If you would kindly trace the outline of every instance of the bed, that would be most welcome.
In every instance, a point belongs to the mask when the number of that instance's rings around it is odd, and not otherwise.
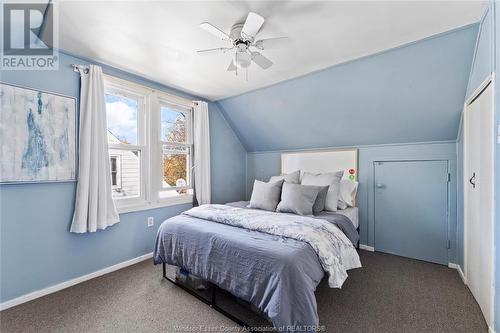
[[[345,216],[348,218],[356,229],[359,230],[359,208],[357,207],[349,207],[347,208],[342,210],[338,210],[337,213]]]
[[[313,217],[264,211],[247,208],[248,202],[243,201],[222,205],[206,205],[194,208],[180,215],[169,219],[160,226],[157,236],[154,253],[154,264],[164,264],[164,278],[168,265],[178,267],[184,276],[199,277],[204,290],[204,282],[215,288],[224,290],[253,306],[280,331],[308,332],[318,330],[319,320],[314,292],[323,277],[327,276],[330,287],[340,288],[347,277],[347,271],[361,266],[355,248],[358,242],[358,211],[355,207],[335,213],[323,212]],[[313,165],[328,164],[327,169],[340,168],[357,169],[357,153],[342,163],[338,153],[345,156],[345,151],[327,152],[328,156],[306,155],[306,162],[296,160],[304,155],[282,156],[282,171],[286,173],[287,167],[308,170],[318,172],[318,168],[311,167],[309,158],[315,159]],[[218,307],[214,298],[205,301],[240,324],[247,325]]]

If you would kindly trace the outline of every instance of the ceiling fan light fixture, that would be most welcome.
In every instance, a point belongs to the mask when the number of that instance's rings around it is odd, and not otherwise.
[[[201,55],[205,55],[217,53],[222,54],[229,52],[234,53],[226,72],[233,72],[238,76],[239,70],[245,70],[248,78],[248,69],[253,63],[264,70],[270,68],[274,63],[256,50],[264,51],[264,49],[273,48],[282,42],[287,37],[278,37],[261,39],[257,39],[257,35],[261,29],[265,20],[262,16],[252,12],[249,12],[244,23],[237,23],[233,25],[229,34],[226,33],[220,29],[208,22],[201,23],[200,27],[212,35],[232,44],[225,47],[220,47],[196,51]]]
[[[251,64],[252,59],[250,54],[245,51],[239,51],[237,52],[236,52],[234,60],[235,65],[239,68],[246,68],[250,66]]]

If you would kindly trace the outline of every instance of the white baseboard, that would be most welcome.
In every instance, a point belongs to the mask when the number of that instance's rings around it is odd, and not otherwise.
[[[463,282],[463,283],[467,285],[467,282],[464,274],[460,266],[460,265],[453,263],[449,263],[448,266],[449,268],[456,269]]]
[[[375,251],[374,248],[374,247],[363,244],[359,244],[359,249],[360,249],[373,252]]]
[[[105,268],[86,275],[75,278],[40,290],[26,294],[16,298],[0,303],[0,311],[7,309],[12,307],[41,297],[61,290],[75,285],[94,278],[107,274],[120,269],[140,262],[148,259],[152,258],[153,254],[152,252],[112,266],[110,266]]]

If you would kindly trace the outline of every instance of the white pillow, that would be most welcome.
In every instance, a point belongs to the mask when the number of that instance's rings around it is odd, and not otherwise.
[[[338,209],[345,209],[349,207],[355,207],[355,202],[356,196],[359,184],[358,182],[347,179],[342,179],[340,182],[340,189],[338,203]]]
[[[280,202],[282,187],[284,181],[280,180],[276,182],[271,182],[267,183],[255,180],[253,189],[250,201],[249,208],[259,209],[271,211],[275,211],[278,204]]]
[[[279,176],[272,176],[269,180],[269,182],[275,182],[280,180],[284,180],[286,182],[294,184],[299,184],[300,174],[300,170],[298,170],[296,171],[288,174],[284,174]]]
[[[326,199],[325,206],[325,211],[337,211],[339,194],[340,188],[340,182],[342,178],[344,171],[338,171],[338,172],[315,174],[305,172],[302,178],[301,184],[306,185],[325,186],[329,186]]]

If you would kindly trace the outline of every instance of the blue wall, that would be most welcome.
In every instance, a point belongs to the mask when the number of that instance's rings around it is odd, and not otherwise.
[[[455,140],[471,65],[477,29],[477,24],[426,39],[398,48],[339,65],[265,88],[234,97],[218,101],[222,111],[248,151],[260,151],[320,147]]]
[[[245,196],[245,185],[246,151],[231,128],[226,121],[218,107],[215,103],[209,103],[209,108],[211,131],[211,159],[212,203],[225,203],[238,200],[242,200]]]
[[[163,220],[190,208],[191,204],[173,206],[145,211],[121,214],[121,223],[102,231],[90,234],[71,234],[69,230],[74,206],[75,182],[60,183],[0,185],[0,303],[31,292],[84,275],[115,264],[134,258],[152,251],[154,238],[158,227]],[[210,104],[212,183],[212,197],[215,202],[239,200],[244,197],[244,172],[246,153],[218,109]],[[79,93],[79,76],[71,70],[70,63],[85,64],[90,62],[64,54],[60,54],[60,69],[56,71],[2,71],[1,81],[37,89],[78,97]],[[195,97],[107,66],[102,66],[105,73],[188,98]],[[148,228],[146,222],[148,216],[155,217],[155,226]]]
[[[472,66],[468,84],[466,97],[468,98],[481,83],[492,73],[494,61],[493,52],[493,24],[492,9],[488,8],[482,17],[476,41]]]
[[[455,262],[456,258],[456,164],[456,142],[432,143],[397,145],[359,146],[359,179],[360,185],[358,195],[358,203],[360,214],[360,243],[374,246],[373,195],[373,165],[374,161],[409,160],[447,160],[449,164],[449,171],[453,177],[449,187],[449,235],[451,243],[451,248],[449,252],[449,262]],[[268,152],[256,152],[248,153],[247,160],[247,200],[251,195],[254,179],[268,181],[269,177],[280,174],[280,160],[282,151],[272,151]]]
[[[451,244],[448,261],[455,262],[462,259],[457,257],[457,152],[456,139],[474,52],[478,25],[472,25],[377,54],[339,65],[248,93],[218,101],[218,105],[248,151],[246,198],[250,196],[254,179],[266,179],[280,172],[280,153],[285,150],[358,146],[360,150],[360,188],[359,198],[361,243],[373,246],[373,229],[372,166],[374,160],[415,159],[443,159],[448,161],[452,178],[450,185],[449,220],[449,237]],[[412,144],[419,142],[438,142],[434,143]]]

